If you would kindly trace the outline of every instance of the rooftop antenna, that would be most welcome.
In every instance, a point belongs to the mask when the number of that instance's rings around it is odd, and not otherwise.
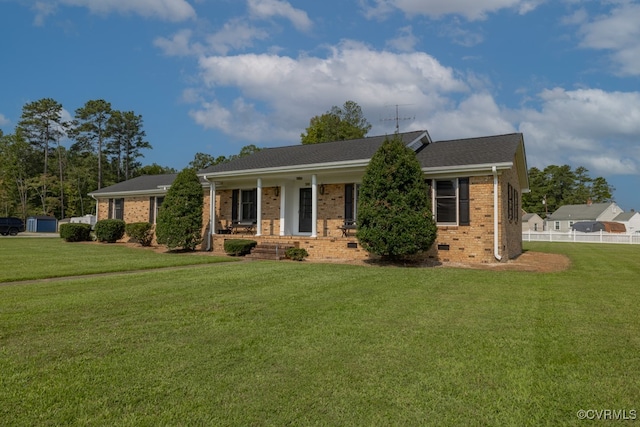
[[[399,133],[399,128],[400,130],[399,123],[400,121],[413,120],[415,120],[415,115],[412,117],[400,117],[399,112],[399,107],[401,106],[414,105],[412,104],[395,104],[395,116],[394,118],[390,118],[380,119],[381,122],[391,121],[395,121],[396,126],[396,133]]]

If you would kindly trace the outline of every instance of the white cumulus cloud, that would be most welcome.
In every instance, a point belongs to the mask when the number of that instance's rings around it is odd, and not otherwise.
[[[513,9],[522,14],[528,13],[536,8],[540,4],[546,0],[431,0],[427,1],[423,0],[372,0],[370,1],[361,1],[364,7],[366,15],[370,17],[378,17],[383,16],[396,9],[401,11],[409,15],[423,15],[435,18],[447,15],[460,15],[471,21],[485,19],[489,13],[493,13],[503,9]]]
[[[300,9],[295,9],[288,1],[274,0],[248,0],[248,5],[250,13],[252,16],[263,19],[267,19],[273,17],[282,17],[287,19],[293,24],[295,28],[301,31],[309,31],[313,25],[306,12]]]
[[[619,74],[636,76],[640,75],[640,3],[624,3],[611,10],[609,14],[596,17],[590,21],[584,22],[585,18],[581,16],[583,20],[579,31],[582,38],[579,46],[586,48],[610,51],[612,60],[616,67],[615,71]]]
[[[210,56],[200,58],[201,79],[208,88],[230,88],[239,92],[234,105],[224,106],[217,101],[208,101],[192,114],[201,125],[235,133],[243,129],[242,125],[228,127],[227,122],[237,117],[248,117],[265,123],[258,128],[271,130],[266,136],[279,135],[297,140],[311,117],[324,112],[334,105],[341,105],[347,100],[355,100],[366,112],[382,114],[386,105],[411,104],[423,114],[427,115],[449,105],[451,101],[446,94],[459,94],[468,92],[468,85],[457,76],[452,69],[443,66],[431,56],[421,52],[397,54],[385,51],[372,50],[363,44],[345,41],[341,45],[331,48],[327,57],[302,56],[295,58],[270,54],[250,54],[230,56]],[[258,104],[247,108],[248,100]],[[260,114],[254,110],[269,111]]]
[[[144,17],[176,22],[196,18],[196,13],[193,7],[185,0],[59,0],[51,3],[56,4],[70,6],[85,7],[94,13],[105,14],[114,12],[119,13],[140,15]]]
[[[527,141],[527,154],[540,166],[568,163],[582,165],[599,173],[620,174],[632,174],[640,172],[640,151],[637,147],[640,136],[640,92],[607,92],[597,89],[583,89],[570,91],[560,88],[553,88],[540,93],[541,106],[540,110],[522,110],[520,118],[520,131],[524,133]]]

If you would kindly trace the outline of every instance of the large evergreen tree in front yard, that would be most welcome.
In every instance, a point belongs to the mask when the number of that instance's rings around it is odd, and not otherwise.
[[[157,243],[166,245],[170,249],[181,248],[187,250],[195,250],[196,246],[202,241],[202,215],[204,199],[202,185],[194,170],[190,168],[184,168],[177,176],[167,193],[158,214],[156,229]]]
[[[432,215],[428,193],[428,188],[415,153],[404,145],[397,133],[392,139],[387,138],[372,158],[365,172],[360,191],[357,219],[357,236],[361,244],[367,251],[392,260],[396,260],[428,250],[435,241],[437,230]]]

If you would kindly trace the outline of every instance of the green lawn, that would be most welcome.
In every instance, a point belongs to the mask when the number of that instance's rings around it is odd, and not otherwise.
[[[202,256],[202,254],[184,253],[155,253],[149,249],[127,247],[119,244],[79,243],[69,243],[57,238],[14,238],[0,237],[0,282],[5,282],[111,272],[152,269],[156,268],[230,261],[235,259],[227,257]]]
[[[257,425],[332,425],[543,426],[599,424],[577,418],[578,410],[625,410],[629,418],[640,402],[640,283],[640,246],[538,243],[527,245],[527,249],[567,254],[573,262],[570,271],[547,274],[506,271],[501,272],[443,268],[367,267],[286,262],[219,263],[204,267],[25,285],[0,285],[0,415],[3,425]],[[39,253],[24,262],[39,263]]]

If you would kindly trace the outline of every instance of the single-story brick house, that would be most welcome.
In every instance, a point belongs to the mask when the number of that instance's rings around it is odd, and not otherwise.
[[[271,148],[199,171],[205,194],[203,234],[207,245],[215,253],[223,253],[224,239],[250,235],[261,244],[292,245],[307,249],[311,259],[366,259],[370,255],[361,248],[350,227],[357,222],[358,191],[366,166],[387,136],[376,136],[355,140]],[[528,190],[527,166],[523,135],[521,133],[433,142],[426,130],[399,134],[404,143],[415,152],[430,187],[434,217],[438,225],[438,235],[436,243],[426,256],[443,261],[489,263],[516,257],[522,253],[521,194]],[[98,220],[119,215],[127,222],[155,221],[157,207],[175,175],[164,175],[155,177],[141,177],[90,193],[97,201]]]

